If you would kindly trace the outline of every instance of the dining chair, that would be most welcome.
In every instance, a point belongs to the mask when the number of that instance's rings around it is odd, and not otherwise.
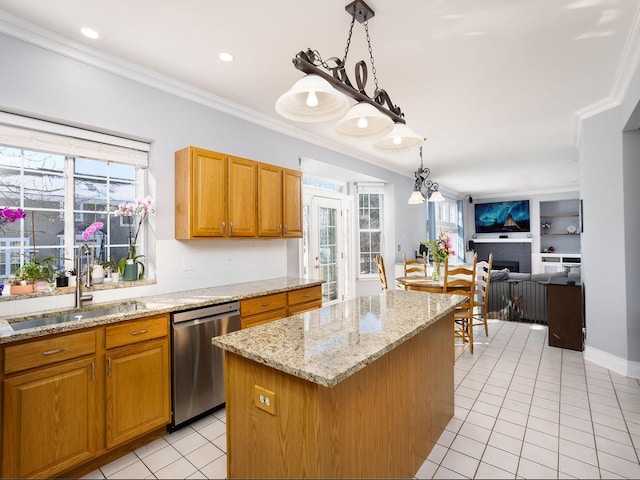
[[[383,290],[387,290],[388,288],[386,273],[385,267],[384,264],[383,257],[379,255],[376,255],[375,258],[376,263],[380,279],[381,285],[381,289]]]
[[[417,258],[413,259],[406,259],[406,253],[403,252],[404,270],[404,276],[417,275],[427,277],[427,258],[425,253],[423,252],[421,256]]]
[[[476,275],[477,253],[473,256],[473,261],[471,265],[450,265],[448,256],[445,262],[443,293],[461,295],[465,297],[464,301],[459,305],[454,312],[454,338],[461,338],[463,344],[469,341],[470,352],[473,353],[474,344],[473,335],[473,319]]]
[[[488,313],[488,304],[490,284],[490,274],[493,263],[493,253],[489,253],[488,261],[477,262],[476,267],[475,298],[474,303],[473,326],[477,326],[484,325],[485,334],[488,338],[488,323],[487,319]]]

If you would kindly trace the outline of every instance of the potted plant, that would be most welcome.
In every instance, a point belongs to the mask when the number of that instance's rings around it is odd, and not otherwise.
[[[152,197],[148,196],[143,199],[137,199],[135,202],[126,204],[125,203],[119,204],[117,209],[112,212],[115,216],[123,218],[128,223],[129,231],[129,253],[127,258],[120,259],[118,269],[123,280],[128,281],[138,280],[144,278],[145,268],[144,263],[140,260],[145,255],[136,255],[136,248],[137,240],[141,229],[140,227],[150,212],[154,212],[153,201]],[[137,221],[132,220],[137,216]]]
[[[62,269],[57,271],[56,276],[56,287],[60,288],[67,287],[69,284],[67,273],[64,269]]]
[[[34,256],[27,262],[26,262],[20,270],[19,277],[21,281],[21,286],[30,285],[31,289],[27,288],[23,293],[29,293],[33,291],[43,291],[52,290],[51,286],[55,287],[56,276],[55,261],[54,257],[47,257],[41,260]]]

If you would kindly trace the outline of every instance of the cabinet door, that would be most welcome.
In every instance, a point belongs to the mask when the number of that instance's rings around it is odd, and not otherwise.
[[[228,186],[229,196],[229,212],[228,217],[229,221],[228,236],[256,236],[257,184],[257,163],[252,161],[235,157],[231,157],[229,161],[229,182]]]
[[[283,177],[282,169],[272,165],[262,164],[258,164],[258,236],[265,237],[278,237],[282,236],[283,226]]]
[[[185,239],[197,237],[213,237],[225,235],[227,226],[227,168],[228,156],[220,153],[191,147],[176,152],[175,159],[175,238],[180,239]]]
[[[70,361],[4,379],[3,438],[3,477],[53,477],[93,457],[96,451],[96,388],[93,358]]]
[[[107,372],[106,389],[106,441],[108,449],[170,422],[170,388],[169,351],[168,339],[162,340],[150,341],[114,350],[106,355]]]
[[[302,212],[302,172],[285,169],[284,172],[283,207],[284,237],[303,237]]]

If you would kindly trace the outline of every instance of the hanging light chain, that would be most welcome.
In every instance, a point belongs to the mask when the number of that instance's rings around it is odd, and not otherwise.
[[[376,90],[377,91],[379,87],[378,86],[378,81],[376,73],[376,67],[375,69],[374,59],[372,51],[371,42],[368,27],[368,20],[366,19],[365,18],[364,25],[370,58],[372,68],[372,72],[374,77],[374,82]]]
[[[352,33],[355,21],[355,14],[352,18],[349,31],[347,40],[345,48],[345,52],[342,61],[344,66],[346,63],[351,41]]]

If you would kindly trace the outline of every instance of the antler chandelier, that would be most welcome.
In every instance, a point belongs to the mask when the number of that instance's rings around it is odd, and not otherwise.
[[[363,0],[357,0],[344,7],[352,17],[343,59],[332,57],[325,61],[317,50],[308,49],[299,52],[292,61],[295,67],[307,75],[296,82],[293,87],[278,99],[275,106],[277,112],[285,118],[299,122],[319,122],[342,118],[335,127],[335,132],[339,137],[349,140],[374,140],[374,148],[383,151],[404,151],[421,146],[425,140],[407,126],[402,112],[399,106],[393,104],[387,91],[379,87],[368,28],[368,20],[376,14]],[[355,20],[364,25],[375,87],[373,96],[368,96],[365,91],[368,78],[368,69],[364,60],[360,60],[355,67],[355,87],[346,73],[346,64]],[[351,107],[349,97],[357,102]]]
[[[414,190],[408,200],[408,204],[417,204],[424,203],[427,197],[429,202],[439,202],[445,200],[443,196],[439,191],[439,184],[429,179],[430,169],[423,166],[422,146],[420,149],[420,168],[414,173],[415,179]]]

